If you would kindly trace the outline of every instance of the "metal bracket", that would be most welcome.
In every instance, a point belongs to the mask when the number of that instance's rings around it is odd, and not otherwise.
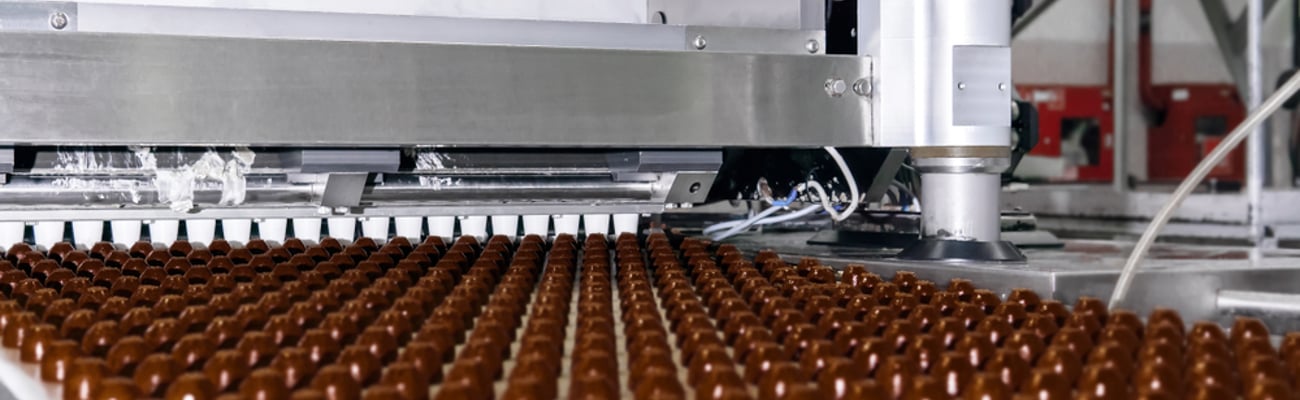
[[[644,180],[648,174],[667,172],[694,171],[708,171],[716,173],[722,164],[722,152],[714,150],[707,151],[636,151],[612,153],[607,156],[609,166],[614,172],[615,181],[637,181]]]
[[[323,192],[320,201],[320,206],[333,208],[342,207],[353,207],[358,206],[367,182],[368,174],[364,173],[333,173],[327,175]]]
[[[683,172],[675,174],[666,198],[666,202],[673,203],[701,203],[707,200],[708,194],[717,175],[717,172]]]

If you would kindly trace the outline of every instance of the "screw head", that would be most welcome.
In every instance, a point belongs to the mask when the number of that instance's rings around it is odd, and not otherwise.
[[[854,92],[858,95],[864,97],[869,97],[872,93],[872,87],[871,82],[864,78],[860,78],[855,81],[852,87]]]
[[[966,83],[962,82],[958,82],[957,86],[958,90],[965,90],[967,86]]]
[[[1001,91],[1006,91],[1007,89],[1007,84],[1005,83],[999,83],[998,86],[998,90]]]
[[[820,44],[817,40],[813,39],[808,41],[807,41],[805,45],[805,49],[810,53],[815,54],[820,51]]]
[[[707,42],[705,38],[701,35],[702,36],[697,36],[692,40],[692,44],[696,49],[701,50],[705,49],[707,46]]]
[[[57,30],[61,30],[67,27],[69,20],[68,16],[64,13],[60,11],[55,11],[50,17],[50,24],[53,29]]]
[[[827,94],[832,97],[841,97],[848,89],[848,84],[844,80],[836,78],[829,78],[825,83],[824,88]]]

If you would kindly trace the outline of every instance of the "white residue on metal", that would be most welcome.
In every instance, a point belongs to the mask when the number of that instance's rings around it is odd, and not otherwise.
[[[130,197],[130,201],[134,204],[139,204],[142,200],[140,192],[143,189],[149,189],[152,185],[148,183],[137,180],[129,179],[88,179],[68,177],[64,177],[53,180],[50,184],[60,188],[80,190],[92,189],[99,190],[108,189],[126,191]]]
[[[56,151],[56,164],[53,169],[60,172],[80,173],[98,171],[105,169],[106,165],[99,162],[95,152],[86,150],[71,150],[69,151],[60,149]]]
[[[430,169],[445,169],[444,161],[449,159],[449,157],[434,150],[425,150],[416,152],[416,165],[417,169],[425,170]]]
[[[238,205],[244,202],[246,194],[246,175],[255,157],[254,153],[246,148],[238,148],[231,152],[230,160],[225,160],[216,152],[210,150],[190,165],[174,169],[158,169],[155,158],[150,149],[136,149],[136,155],[144,169],[154,170],[154,185],[157,191],[159,201],[166,204],[174,211],[184,213],[194,209],[194,193],[196,189],[220,189],[222,194],[219,205]]]
[[[447,168],[443,162],[450,159],[447,155],[441,154],[432,150],[415,150],[416,171],[442,170]],[[435,190],[448,186],[453,186],[459,184],[460,180],[448,177],[430,176],[422,176],[419,177],[421,186],[434,188]],[[454,165],[451,169],[455,169]]]

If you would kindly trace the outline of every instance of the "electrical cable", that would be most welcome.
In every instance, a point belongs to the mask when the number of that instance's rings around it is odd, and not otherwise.
[[[723,240],[719,238],[724,238],[732,236],[746,229],[753,224],[758,221],[768,217],[784,208],[785,207],[774,206],[766,209],[754,216],[748,219],[743,221],[739,224],[732,227],[718,236],[715,236],[715,240]]]
[[[837,211],[831,205],[823,187],[817,181],[809,181],[809,186],[816,190],[821,198],[821,202],[823,207],[831,216],[834,221],[838,222],[848,218],[859,207],[860,197],[858,187],[855,179],[847,164],[841,155],[834,147],[826,146],[824,149],[836,163],[840,169],[850,188],[850,204],[842,213]]]
[[[1110,308],[1116,308],[1125,298],[1134,278],[1140,262],[1146,255],[1161,229],[1166,225],[1172,214],[1209,173],[1216,166],[1236,147],[1254,131],[1264,121],[1300,90],[1300,74],[1296,74],[1268,98],[1214,148],[1195,168],[1187,178],[1183,180],[1167,202],[1155,216],[1146,229],[1130,254],[1121,272],[1109,302]]]
[[[762,218],[756,220],[752,219],[745,221],[741,221],[742,226],[733,227],[733,229],[716,236],[712,237],[713,240],[720,241],[736,235],[754,226],[773,224],[784,222],[807,216],[822,209],[822,205],[813,205],[803,208],[795,212],[779,216]],[[751,221],[753,223],[744,224]]]
[[[831,204],[831,199],[822,185],[815,180],[811,180],[791,190],[788,198],[784,200],[767,200],[773,206],[746,220],[722,222],[705,228],[703,234],[708,235],[719,230],[728,229],[723,233],[714,237],[714,240],[721,240],[735,235],[745,230],[791,204],[797,197],[799,192],[806,188],[810,188],[817,192],[821,205],[816,207],[806,207],[792,214],[791,219],[807,215],[823,209],[836,223],[850,217],[860,204],[860,194],[856,181],[842,155],[833,147],[828,146],[823,148],[835,162],[846,180],[850,190],[850,204],[842,211],[836,206]],[[783,219],[778,221],[784,221],[789,219]]]

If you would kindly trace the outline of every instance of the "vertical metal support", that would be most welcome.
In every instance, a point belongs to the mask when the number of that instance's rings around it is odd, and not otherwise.
[[[1129,113],[1128,91],[1131,87],[1127,68],[1128,62],[1128,21],[1131,5],[1136,4],[1131,1],[1115,0],[1112,8],[1112,47],[1112,101],[1113,125],[1112,129],[1113,173],[1112,182],[1115,192],[1123,192],[1127,191],[1128,164],[1126,154]]]
[[[1249,237],[1252,244],[1258,247],[1262,244],[1264,237],[1264,224],[1262,220],[1262,193],[1267,167],[1266,151],[1268,138],[1264,124],[1260,124],[1250,135],[1247,141],[1247,160],[1246,183],[1248,205]],[[1263,11],[1263,0],[1249,0],[1246,10],[1246,18],[1247,42],[1245,50],[1249,91],[1247,101],[1248,109],[1253,111],[1259,107],[1263,99],[1263,85],[1261,51],[1261,35]]]
[[[1000,175],[1009,165],[1011,142],[1011,0],[858,0],[858,55],[872,57],[872,123],[877,145],[910,148],[916,170],[921,174],[923,242],[906,249],[898,256],[911,259],[980,259],[1021,260],[1025,258],[1013,246],[1000,240]]]

